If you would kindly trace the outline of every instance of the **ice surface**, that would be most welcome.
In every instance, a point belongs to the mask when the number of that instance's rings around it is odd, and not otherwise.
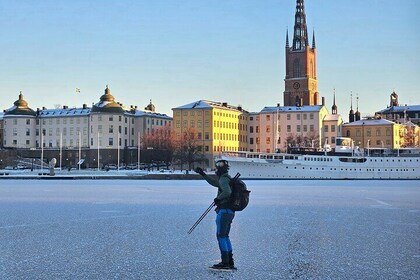
[[[210,271],[207,267],[219,261],[215,231],[214,212],[210,213],[189,236],[187,231],[211,203],[217,190],[203,181],[88,180],[0,180],[0,279],[373,279],[418,279],[420,272],[420,181],[245,181],[251,190],[251,202],[247,209],[236,214],[231,231],[235,262],[238,270],[232,273]]]

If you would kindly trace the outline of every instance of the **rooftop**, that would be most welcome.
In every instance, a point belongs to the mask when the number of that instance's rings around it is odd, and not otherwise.
[[[220,108],[224,108],[232,110],[240,111],[244,111],[239,105],[238,107],[230,105],[225,102],[217,102],[205,100],[200,100],[198,101],[181,106],[171,109],[203,109]]]
[[[391,125],[395,124],[394,122],[384,119],[363,119],[361,120],[349,123],[343,124],[346,126],[362,126],[362,125],[366,126],[387,125]]]
[[[270,112],[319,112],[323,106],[321,105],[313,105],[311,106],[299,106],[301,107],[295,106],[280,106],[268,107],[264,107],[261,111],[261,113]]]

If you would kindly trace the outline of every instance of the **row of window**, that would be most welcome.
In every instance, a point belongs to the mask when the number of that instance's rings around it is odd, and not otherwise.
[[[308,113],[310,114],[304,113],[300,113],[296,114],[293,114],[296,116],[296,120],[301,120],[301,117],[303,120],[307,120],[309,114],[309,119],[312,120],[314,119],[314,113]],[[270,121],[272,115],[268,114],[266,114],[265,117],[266,121]],[[287,120],[291,120],[291,118],[292,114],[286,114],[286,118]],[[277,116],[277,120],[281,120],[281,114],[278,114]],[[255,117],[255,120],[258,121],[260,120],[260,116],[259,115]],[[253,119],[254,121],[254,117],[250,117],[251,122]],[[276,118],[274,117],[273,117],[274,119]]]
[[[50,126],[54,123],[54,119],[55,119],[55,124],[81,124],[82,122],[87,125],[88,119],[87,117],[79,117],[77,118],[57,118],[42,119],[42,125],[47,125],[47,122]],[[170,124],[171,123],[167,120],[157,119],[151,118],[147,118],[147,124],[157,125],[161,125],[161,126]],[[29,119],[25,119],[25,124],[30,125],[34,120]],[[103,121],[105,116],[98,115],[98,121]],[[109,121],[113,121],[114,120],[114,116],[108,116],[107,120]],[[14,125],[18,125],[18,119],[13,119],[13,123]],[[122,116],[118,116],[118,121],[122,123]],[[128,124],[128,118],[124,116],[124,122]],[[36,119],[36,125],[40,125],[40,119]],[[132,118],[130,123],[134,124],[134,118]],[[93,116],[91,116],[91,121],[93,121]],[[5,120],[6,124],[7,120]]]

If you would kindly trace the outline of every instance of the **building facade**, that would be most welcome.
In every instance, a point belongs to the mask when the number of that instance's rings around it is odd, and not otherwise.
[[[288,31],[286,35],[286,72],[285,81],[284,102],[284,106],[305,106],[320,105],[320,99],[318,89],[316,61],[316,51],[315,36],[313,33],[312,44],[311,48],[309,44],[304,5],[304,0],[297,0],[292,44],[290,47],[289,44]]]
[[[324,136],[322,128],[324,119],[329,113],[325,106],[321,105],[312,106],[287,106],[265,107],[258,113],[252,113],[249,117],[249,141],[248,150],[252,152],[266,152],[270,153],[282,151],[286,152],[288,147],[296,146],[305,147],[319,147]]]
[[[173,129],[176,140],[180,140],[184,137],[186,132],[189,131],[193,133],[197,143],[205,158],[205,164],[209,167],[214,168],[214,157],[224,151],[247,151],[247,132],[248,112],[239,107],[231,106],[226,103],[202,100],[196,102],[173,108]]]
[[[342,127],[344,137],[350,137],[354,141],[354,145],[363,148],[401,148],[402,139],[401,136],[401,132],[405,128],[400,124],[395,123],[387,120],[381,119],[361,119],[363,120],[356,121],[349,123],[343,124],[343,129]]]
[[[126,158],[130,147],[137,147],[143,136],[148,133],[152,133],[164,127],[172,127],[172,118],[164,114],[160,114],[153,111],[147,111],[137,110],[137,106],[126,107],[115,101],[108,86],[98,102],[90,108],[85,104],[80,108],[69,108],[63,105],[63,108],[51,109],[42,108],[35,111],[28,107],[28,103],[23,98],[22,93],[10,109],[4,111],[4,137],[3,144],[5,148],[21,150],[22,156],[39,158],[41,149],[47,159],[55,157],[60,165],[73,165],[80,159],[84,159],[89,166],[101,166],[108,163],[118,163],[118,157],[121,162],[129,163]],[[138,159],[130,156],[133,161]]]

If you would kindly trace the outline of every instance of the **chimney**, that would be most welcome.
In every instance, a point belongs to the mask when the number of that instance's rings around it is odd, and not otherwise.
[[[83,104],[83,109],[86,109],[87,108],[87,104]]]
[[[277,107],[280,107],[280,103],[277,103]]]
[[[68,106],[67,105],[63,105],[63,109],[68,109]]]
[[[325,97],[322,97],[322,106],[325,106]]]
[[[46,110],[46,107],[42,107],[42,110]]]
[[[227,107],[228,103],[227,105],[227,102],[223,102],[222,105],[223,107]]]

